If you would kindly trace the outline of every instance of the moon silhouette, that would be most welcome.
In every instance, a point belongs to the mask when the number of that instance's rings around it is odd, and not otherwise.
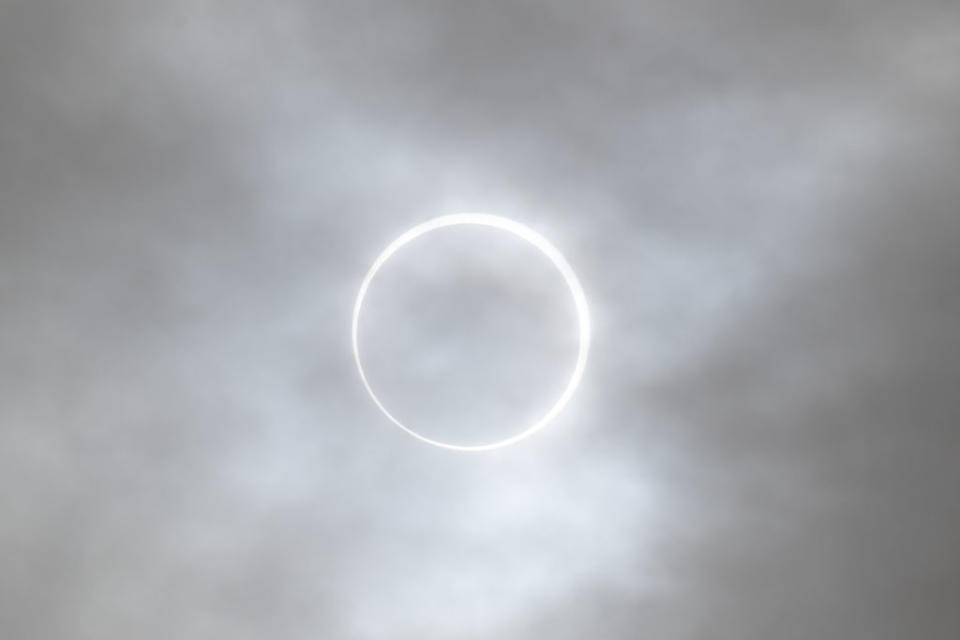
[[[590,348],[591,328],[589,311],[585,295],[576,275],[564,256],[547,239],[527,226],[508,218],[480,213],[461,213],[434,218],[414,226],[389,244],[378,256],[362,281],[354,306],[352,322],[352,343],[354,356],[361,380],[371,398],[379,409],[390,421],[418,440],[437,447],[460,451],[487,451],[512,445],[528,437],[543,428],[561,412],[573,395],[582,379]],[[361,359],[358,336],[358,328],[364,300],[372,281],[383,266],[399,249],[416,238],[435,230],[458,225],[475,225],[489,227],[511,233],[533,246],[549,259],[562,276],[574,301],[578,323],[578,352],[576,361],[566,386],[550,408],[535,422],[522,428],[512,436],[491,443],[475,445],[462,445],[444,442],[425,437],[409,426],[404,424],[388,410],[374,392],[365,374]]]

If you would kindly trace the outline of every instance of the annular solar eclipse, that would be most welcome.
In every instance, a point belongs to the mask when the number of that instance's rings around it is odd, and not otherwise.
[[[363,384],[375,404],[387,418],[410,435],[428,444],[447,449],[463,451],[487,451],[515,444],[543,428],[560,413],[570,400],[580,383],[588,357],[591,335],[590,316],[585,296],[576,274],[562,254],[544,237],[525,225],[505,217],[478,213],[461,213],[434,218],[417,225],[398,237],[380,253],[362,281],[354,307],[352,321],[352,343],[355,360]],[[513,436],[485,444],[465,445],[440,441],[426,437],[417,432],[414,425],[405,424],[395,417],[376,395],[364,371],[358,335],[358,329],[365,297],[372,282],[380,270],[395,253],[411,241],[432,231],[457,225],[473,225],[493,228],[515,235],[539,250],[561,274],[573,300],[577,314],[578,346],[577,358],[566,385],[550,407],[532,424],[520,424]]]

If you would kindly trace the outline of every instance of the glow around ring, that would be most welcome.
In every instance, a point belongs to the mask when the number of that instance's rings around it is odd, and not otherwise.
[[[574,272],[562,254],[545,238],[525,225],[503,217],[476,213],[462,213],[434,218],[412,228],[393,241],[376,259],[362,282],[354,307],[352,322],[352,341],[354,357],[362,381],[368,393],[382,413],[399,427],[415,438],[432,445],[443,448],[462,451],[486,451],[511,445],[535,433],[557,416],[571,398],[582,378],[589,350],[591,334],[589,310],[582,288]],[[562,274],[575,303],[579,327],[579,350],[574,370],[563,392],[550,409],[535,423],[519,433],[494,443],[476,445],[459,445],[442,442],[425,437],[403,424],[388,411],[375,394],[364,372],[359,352],[358,339],[358,325],[363,302],[373,278],[390,257],[405,245],[420,236],[437,229],[458,225],[479,225],[507,231],[525,240],[544,254]]]

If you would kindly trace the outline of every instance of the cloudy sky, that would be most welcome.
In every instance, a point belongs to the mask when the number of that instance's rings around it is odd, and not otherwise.
[[[374,639],[957,640],[960,623],[960,6],[950,1],[705,0],[413,2],[0,0],[0,636],[42,640],[250,638]],[[590,302],[595,339],[582,385],[560,419],[518,446],[488,454],[463,454],[428,447],[389,424],[365,393],[351,358],[350,317],[359,282],[380,250],[414,223],[456,211],[486,211],[517,219],[546,235],[574,265]],[[434,437],[482,440],[506,436],[550,403],[570,367],[574,318],[561,280],[534,251],[501,233],[462,229],[417,240],[377,280],[362,327],[373,383],[392,407]]]

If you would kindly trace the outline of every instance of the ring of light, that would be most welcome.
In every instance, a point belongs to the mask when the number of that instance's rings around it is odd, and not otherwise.
[[[394,240],[376,259],[362,282],[354,307],[352,322],[352,338],[353,352],[361,379],[368,393],[382,413],[399,427],[415,438],[435,446],[459,451],[484,451],[508,446],[526,438],[542,428],[561,412],[572,396],[580,382],[586,364],[591,338],[590,318],[585,296],[576,275],[562,254],[545,238],[525,225],[506,218],[485,214],[463,213],[438,217],[417,225]],[[549,410],[531,426],[508,438],[488,444],[472,445],[457,445],[434,440],[421,435],[402,423],[388,411],[375,394],[364,372],[358,344],[358,326],[363,303],[372,280],[388,259],[402,247],[416,238],[434,230],[455,225],[479,225],[510,232],[532,245],[547,257],[562,275],[575,303],[579,328],[579,345],[577,359],[572,373],[562,393]]]

